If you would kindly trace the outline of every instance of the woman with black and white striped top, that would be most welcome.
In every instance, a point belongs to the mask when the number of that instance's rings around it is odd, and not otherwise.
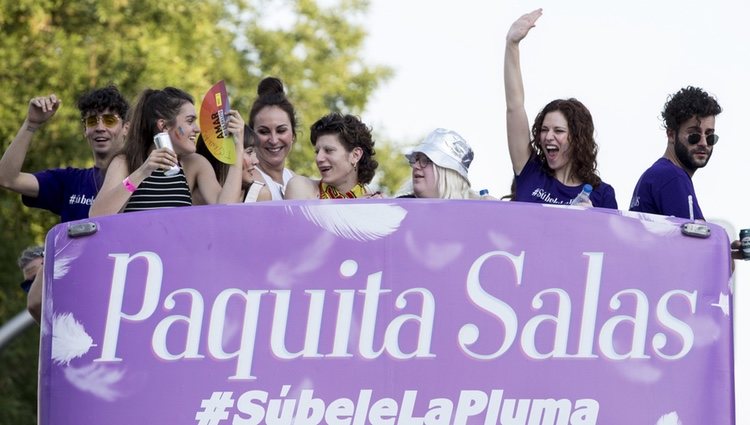
[[[192,96],[179,89],[168,87],[162,90],[147,89],[140,95],[136,105],[132,110],[129,122],[130,126],[124,148],[110,163],[103,185],[90,210],[90,217],[125,212],[192,205],[192,195],[197,192],[208,204],[241,202],[242,168],[244,124],[239,112],[232,110],[228,116],[227,127],[234,139],[237,161],[230,166],[223,187],[219,184],[213,169],[205,157],[195,153],[195,142],[200,130]],[[169,135],[174,150],[154,147],[154,134],[165,132]],[[181,169],[175,174],[165,172],[176,165]]]

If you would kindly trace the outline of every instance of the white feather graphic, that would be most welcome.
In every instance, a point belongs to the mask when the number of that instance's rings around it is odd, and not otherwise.
[[[660,417],[661,418],[657,421],[656,425],[682,425],[682,423],[679,418],[676,412],[674,411],[673,411],[669,413]]]
[[[659,381],[663,375],[662,370],[644,361],[633,361],[631,362],[621,362],[616,364],[616,367],[619,373],[623,378],[633,382],[644,384],[651,384]]]
[[[301,396],[301,392],[304,390],[314,390],[314,385],[312,380],[308,377],[304,377],[301,382],[294,386],[295,389],[289,397],[291,399],[299,400]],[[302,413],[303,417],[302,416],[298,422],[296,415],[293,417],[291,422],[292,424],[309,422],[311,422],[304,417],[308,414],[306,412],[300,412],[301,409],[297,409],[296,414],[298,415]]]
[[[41,334],[46,336],[52,333],[52,320],[54,312],[53,307],[53,302],[52,297],[45,294],[43,298],[43,306],[40,327]]]
[[[718,303],[712,303],[711,306],[714,306],[720,308],[725,316],[729,316],[729,298],[728,294],[725,294],[722,292],[719,297]]]
[[[63,256],[55,258],[54,265],[53,279],[61,279],[67,274],[70,269],[70,265],[78,256]]]
[[[82,252],[83,242],[78,240],[68,240],[67,243],[61,245],[62,241],[56,241],[56,249],[54,255],[54,268],[53,279],[60,279],[66,275],[70,269],[71,263],[79,257]],[[66,251],[65,255],[62,254]]]
[[[283,257],[276,261],[268,268],[267,275],[268,281],[280,288],[290,288],[299,278],[299,277],[322,266],[335,240],[334,236],[328,233],[322,233],[310,245],[301,250],[297,250],[295,254]]]
[[[691,328],[694,334],[693,343],[694,347],[707,347],[717,342],[721,338],[722,332],[720,324],[710,315],[695,315],[685,318],[685,323]]]
[[[411,232],[407,232],[406,239],[406,245],[411,255],[413,260],[420,263],[430,270],[439,270],[447,266],[455,260],[461,253],[463,248],[462,244],[455,242],[435,242],[417,241]]]
[[[406,215],[406,210],[397,205],[376,203],[368,204],[350,204],[343,201],[329,204],[303,206],[299,207],[302,213],[307,220],[324,229],[340,237],[352,240],[364,241],[381,239],[395,232]]]
[[[76,368],[71,366],[64,368],[64,374],[67,380],[74,386],[79,389],[90,393],[106,401],[113,401],[123,396],[120,392],[112,387],[123,379],[125,372],[117,369],[107,367],[101,364],[91,364],[80,368]]]
[[[68,365],[72,360],[85,354],[94,345],[92,339],[86,332],[83,326],[75,319],[71,313],[65,313],[53,316],[52,331],[52,358],[56,363]]]
[[[639,219],[643,227],[650,233],[659,236],[667,236],[681,233],[679,224],[673,221],[674,217],[664,216],[654,214],[628,211],[621,211],[621,214],[626,217],[631,217]]]
[[[513,240],[509,237],[504,234],[493,231],[488,231],[488,237],[492,243],[494,247],[504,250],[510,249],[513,245]]]
[[[587,210],[589,207],[577,205],[561,204],[553,204],[543,203],[541,204],[543,207],[550,208],[560,208],[564,209],[583,210]]]

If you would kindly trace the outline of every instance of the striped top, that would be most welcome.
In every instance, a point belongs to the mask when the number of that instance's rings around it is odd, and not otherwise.
[[[163,171],[155,171],[139,185],[137,189],[130,197],[125,207],[124,212],[130,212],[173,207],[192,206],[192,200],[191,193],[183,170],[180,168],[179,172],[171,176],[166,176]]]

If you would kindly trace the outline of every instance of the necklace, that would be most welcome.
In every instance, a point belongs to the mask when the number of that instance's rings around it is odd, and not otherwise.
[[[320,181],[319,184],[319,199],[348,199],[359,198],[365,195],[366,191],[365,187],[361,184],[357,184],[349,191],[345,193],[342,193],[332,185],[329,185]]]
[[[98,167],[94,166],[93,168],[92,179],[94,183],[95,192],[95,196],[97,195],[103,184],[104,177],[104,173],[102,173],[102,170]]]

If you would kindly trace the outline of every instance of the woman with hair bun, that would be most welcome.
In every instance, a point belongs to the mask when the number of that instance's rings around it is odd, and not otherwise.
[[[321,118],[311,126],[311,141],[316,153],[316,163],[321,175],[320,181],[297,175],[290,181],[287,188],[286,199],[345,199],[378,196],[369,193],[366,186],[373,178],[378,165],[374,158],[375,152],[370,129],[355,116],[332,113]]]
[[[596,158],[598,147],[594,139],[594,126],[591,114],[581,102],[575,99],[558,99],[547,104],[537,115],[530,132],[528,117],[524,108],[524,91],[520,65],[520,44],[542,13],[541,8],[522,16],[512,24],[506,38],[504,74],[507,115],[507,142],[515,177],[515,187],[514,200],[539,203],[568,204],[581,192],[586,183],[594,187],[590,197],[593,207],[617,208],[614,189],[598,176]]]
[[[182,90],[172,87],[167,87],[161,90],[146,89],[140,95],[136,105],[131,111],[130,125],[123,151],[113,158],[108,168],[103,185],[90,209],[90,217],[125,212],[192,205],[194,193],[210,204],[240,202],[240,197],[243,149],[244,123],[239,113],[234,110],[230,111],[227,126],[234,139],[237,161],[229,167],[223,187],[219,183],[213,169],[206,158],[196,152],[195,142],[200,130],[192,96]],[[154,135],[165,132],[169,135],[173,150],[163,147],[157,148],[154,143]],[[175,175],[168,171],[175,165],[180,166]]]
[[[252,106],[249,116],[249,125],[255,133],[255,151],[258,161],[257,171],[261,174],[274,200],[283,200],[286,186],[295,173],[286,168],[286,160],[296,139],[296,133],[297,121],[294,107],[285,95],[283,83],[280,79],[273,77],[267,77],[260,82],[257,89],[258,96]]]

